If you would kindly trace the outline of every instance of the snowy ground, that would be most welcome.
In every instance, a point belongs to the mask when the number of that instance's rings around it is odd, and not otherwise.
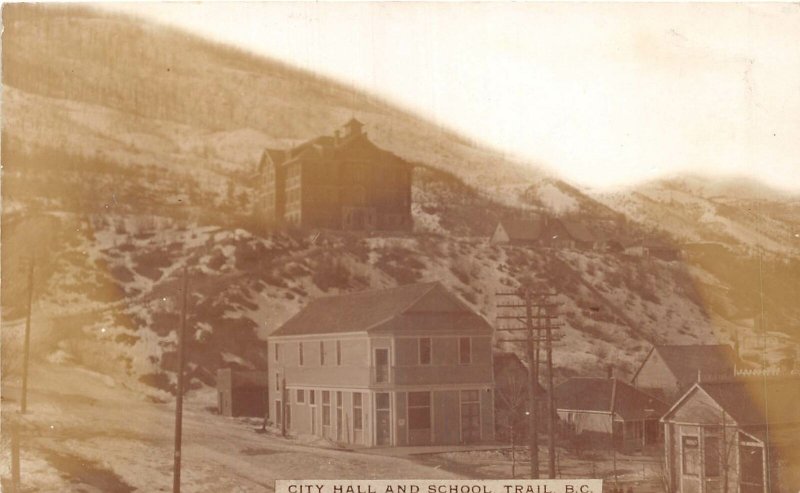
[[[19,420],[21,441],[21,477],[25,491],[57,492],[74,491],[94,492],[117,491],[170,491],[172,484],[174,406],[172,402],[160,403],[102,375],[77,368],[49,363],[38,363],[30,379],[28,413],[23,417],[18,416],[20,387],[17,381],[4,382],[2,393],[2,458],[0,473],[5,484],[10,475],[10,424]],[[258,424],[214,415],[207,407],[207,400],[189,395],[184,404],[182,489],[187,492],[272,491],[274,479],[325,478],[457,478],[455,474],[404,459],[363,453],[303,446],[278,437],[257,433]]]

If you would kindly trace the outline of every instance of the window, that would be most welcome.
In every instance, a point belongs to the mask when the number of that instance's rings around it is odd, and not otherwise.
[[[463,337],[459,339],[459,360],[460,364],[471,364],[471,338],[467,337]]]
[[[720,465],[722,457],[720,453],[719,442],[719,437],[715,436],[705,436],[704,447],[704,453],[705,475],[708,478],[715,478],[720,476]]]
[[[408,425],[410,430],[425,430],[431,428],[430,405],[430,392],[408,392]]]
[[[298,356],[299,354],[299,365],[302,366],[303,366],[304,362],[303,343],[301,341],[298,346],[299,351]]]
[[[274,349],[274,359],[276,362],[280,361],[280,344],[276,343],[275,342]]]
[[[337,340],[336,343],[336,362],[337,366],[341,366],[342,362],[341,351],[341,342]]]
[[[279,391],[281,390],[280,381],[280,377],[279,373],[276,373],[275,376],[275,387],[277,391]]]
[[[309,405],[315,406],[314,405],[316,404],[315,399],[315,391],[313,390],[309,390]]]
[[[325,365],[325,352],[324,341],[320,341],[319,346],[320,361],[320,365],[323,366]]]
[[[281,424],[282,418],[282,406],[281,401],[275,401],[275,422],[277,425]]]
[[[297,389],[296,392],[296,403],[301,404],[305,402],[305,393],[303,389]]]
[[[699,450],[699,439],[695,436],[682,436],[682,466],[683,475],[694,476],[698,476],[699,474],[700,459]]]
[[[322,400],[323,426],[330,426],[331,422],[330,417],[330,408],[331,410],[330,401],[330,391],[322,391]]]
[[[362,400],[362,393],[353,393],[353,426],[354,430],[363,430]]]
[[[419,338],[419,364],[423,365],[427,365],[431,364],[431,338]]]

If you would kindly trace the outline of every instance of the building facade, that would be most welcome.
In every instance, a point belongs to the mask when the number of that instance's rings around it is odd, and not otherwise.
[[[727,382],[700,382],[693,385],[673,406],[662,420],[664,426],[666,475],[670,491],[676,493],[750,493],[795,492],[800,490],[800,421],[797,405],[800,400],[800,379],[735,379]]]
[[[492,326],[439,283],[426,283],[317,299],[313,301],[274,333],[268,341],[270,368],[270,420],[291,433],[317,435],[340,443],[364,446],[393,446],[471,443],[494,439],[494,404],[491,341]]]
[[[739,360],[733,347],[724,344],[720,345],[655,345],[649,352],[632,378],[632,385],[667,402],[673,402],[690,388],[698,379],[713,380],[729,379],[733,376]]]
[[[260,168],[264,186],[264,205],[267,222],[270,227],[293,226],[297,227],[356,230],[408,230],[412,228],[411,199],[412,166],[397,156],[376,146],[369,140],[361,122],[352,118],[342,129],[335,131],[334,136],[321,136],[288,150],[268,149],[263,153]]]
[[[267,371],[235,371],[228,368],[217,370],[218,412],[225,416],[237,417],[239,416],[262,417],[266,416],[267,390]]]
[[[660,442],[660,428],[659,419],[667,411],[667,404],[615,378],[590,378],[572,378],[555,387],[554,394],[557,412],[563,434],[588,446],[602,448],[614,447],[625,451],[640,450],[650,445]]]

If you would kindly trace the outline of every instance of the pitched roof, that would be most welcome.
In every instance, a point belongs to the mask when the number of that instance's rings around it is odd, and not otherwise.
[[[595,241],[595,237],[582,222],[575,220],[566,220],[562,219],[561,222],[564,228],[570,236],[575,240],[583,242],[591,242]]]
[[[682,386],[697,380],[698,373],[709,376],[730,373],[736,364],[738,359],[732,346],[724,344],[717,345],[655,345],[651,352],[657,352]],[[651,354],[650,353],[641,366],[643,366]]]
[[[554,395],[557,408],[584,411],[615,413],[625,420],[638,420],[646,418],[656,418],[661,416],[669,409],[667,404],[639,390],[624,382],[614,378],[584,377],[578,377],[570,379],[554,388]]]
[[[538,240],[542,233],[543,227],[543,223],[540,218],[530,219],[519,219],[510,218],[501,220],[499,224],[501,225],[508,235],[509,239],[513,241],[534,241]]]
[[[412,322],[399,319],[405,315],[411,316],[411,309],[425,298],[431,298],[435,295],[444,296],[451,306],[449,310],[426,307],[414,311],[413,315],[417,316],[421,314],[431,319],[435,319],[433,325],[443,328],[454,326],[465,329],[490,329],[488,323],[452,294],[438,282],[427,282],[377,290],[370,290],[342,295],[321,297],[313,300],[272,334],[273,336],[363,332],[377,330],[393,330],[411,325],[420,328],[428,328],[431,324],[417,318]]]
[[[724,409],[740,426],[751,425],[800,423],[800,410],[797,405],[800,401],[800,379],[794,378],[779,378],[773,379],[754,378],[734,380],[725,382],[701,382],[696,384],[702,389]]]

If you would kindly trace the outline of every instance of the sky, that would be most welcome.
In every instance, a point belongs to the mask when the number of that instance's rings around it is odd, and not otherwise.
[[[678,174],[743,175],[786,190],[800,190],[800,4],[464,3],[209,3],[117,3],[106,7],[157,20],[315,72],[378,95],[435,122],[539,166],[547,167],[577,185],[597,189],[607,189]]]

